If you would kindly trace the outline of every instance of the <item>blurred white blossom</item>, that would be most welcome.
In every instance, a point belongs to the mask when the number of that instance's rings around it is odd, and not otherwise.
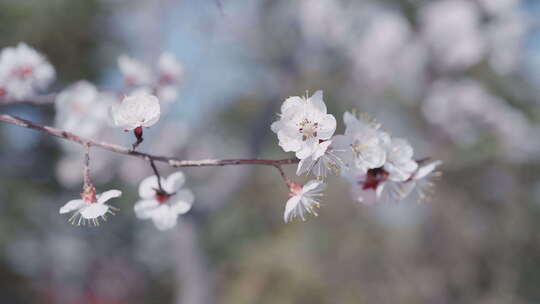
[[[89,82],[85,81],[79,81],[61,92],[56,98],[55,105],[56,112],[55,115],[55,126],[59,128],[76,134],[85,137],[92,137],[96,135],[98,131],[108,125],[108,114],[109,107],[114,103],[114,97],[109,94],[99,92],[95,86]]]
[[[446,70],[458,70],[465,69],[477,63],[482,59],[485,49],[485,45],[482,33],[480,27],[480,13],[478,7],[473,1],[463,0],[444,0],[428,2],[426,6],[422,8],[420,13],[421,29],[423,38],[432,51],[436,62],[441,69]]]
[[[158,60],[157,69],[159,77],[159,82],[165,84],[170,83],[174,83],[178,84],[181,80],[183,75],[183,67],[177,59],[172,53],[168,52],[163,52],[160,56]]]
[[[125,55],[121,55],[118,59],[118,66],[127,86],[136,86],[147,85],[151,83],[152,79],[152,75],[150,70],[148,66],[139,61],[135,59]]]
[[[3,94],[9,98],[20,99],[26,98],[36,94],[37,91],[46,89],[55,79],[55,71],[52,65],[48,62],[46,58],[40,54],[35,50],[24,43],[20,43],[15,47],[8,47],[1,50],[0,55],[0,98]]]

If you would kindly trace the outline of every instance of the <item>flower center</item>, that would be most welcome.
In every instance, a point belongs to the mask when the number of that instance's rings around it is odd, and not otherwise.
[[[386,171],[381,167],[381,168],[370,169],[367,171],[366,178],[364,181],[359,181],[359,184],[362,185],[362,189],[364,190],[368,189],[372,189],[376,190],[380,183],[381,183],[387,180],[389,173]]]
[[[354,154],[355,154],[357,158],[361,152],[365,149],[368,148],[368,145],[362,143],[358,140],[356,140],[351,144],[351,148]]]
[[[22,66],[17,68],[12,71],[12,75],[16,77],[24,79],[32,75],[33,71],[33,68],[29,66]]]
[[[155,199],[161,204],[167,202],[172,195],[164,191],[156,190],[156,192]]]
[[[82,200],[89,204],[98,202],[97,201],[95,187],[91,186],[85,186],[83,193],[81,193]]]
[[[318,137],[317,136],[317,131],[319,126],[318,122],[312,122],[308,119],[304,119],[299,123],[297,124],[299,128],[299,133],[303,134],[302,135],[302,140],[305,141],[310,138]]]

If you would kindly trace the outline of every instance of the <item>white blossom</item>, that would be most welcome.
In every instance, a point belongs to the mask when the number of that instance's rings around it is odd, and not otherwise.
[[[8,47],[1,50],[0,57],[0,97],[7,96],[8,98],[21,99],[34,95],[36,91],[45,89],[55,80],[55,70],[45,57],[40,54],[35,50],[24,43],[20,43],[15,47]]]
[[[387,147],[387,158],[383,168],[389,173],[388,179],[395,181],[404,181],[410,178],[414,171],[417,169],[418,165],[412,158],[413,156],[413,149],[410,145],[405,139],[399,138],[392,138],[391,143]]]
[[[99,226],[99,217],[106,221],[106,214],[108,213],[114,215],[114,211],[118,209],[105,203],[109,200],[121,196],[122,192],[118,190],[110,190],[96,195],[95,188],[92,187],[85,190],[81,199],[75,199],[70,201],[60,208],[59,213],[62,214],[74,212],[68,221],[74,225],[86,225],[86,221],[90,225]]]
[[[121,55],[118,59],[118,65],[121,73],[124,78],[127,85],[130,86],[137,86],[146,85],[150,83],[152,79],[152,75],[149,68],[141,62],[135,59],[125,55]]]
[[[465,69],[479,62],[483,57],[485,50],[485,42],[483,38],[483,34],[480,28],[480,12],[477,6],[473,1],[465,0],[444,0],[430,2],[421,10],[420,15],[422,29],[421,30],[423,38],[429,45],[435,56],[435,60],[441,68],[448,70]]]
[[[332,141],[328,140],[320,144],[321,148],[325,149],[324,154],[317,158],[312,155],[306,158],[300,160],[298,165],[296,174],[298,175],[307,174],[311,173],[319,179],[324,179],[330,174],[338,174],[345,165],[340,155],[345,151],[336,149],[332,146]]]
[[[435,171],[442,163],[442,161],[438,160],[427,163],[418,167],[418,168],[408,180],[404,182],[399,184],[400,189],[404,196],[408,195],[414,191],[418,198],[418,202],[424,202],[432,192],[434,184],[432,180],[440,175],[440,171]]]
[[[61,92],[56,98],[55,103],[56,114],[55,115],[55,126],[66,131],[73,132],[84,137],[93,137],[102,128],[107,125],[108,119],[108,110],[113,100],[113,97],[103,93],[100,93],[94,85],[86,81],[79,81]]]
[[[296,217],[300,217],[305,222],[305,215],[309,213],[317,216],[315,209],[321,206],[317,199],[323,195],[322,191],[324,191],[326,184],[319,182],[321,181],[311,180],[303,186],[294,183],[290,183],[290,191],[289,195],[290,197],[286,204],[284,215],[284,221],[289,222]]]
[[[379,130],[381,125],[365,117],[358,119],[353,113],[345,112],[343,117],[346,128],[344,135],[336,135],[333,140],[337,149],[343,150],[347,151],[347,158],[344,158],[349,165],[353,165],[361,171],[365,173],[367,170],[383,166],[386,160],[387,148],[390,141],[390,137],[386,132]]]
[[[160,114],[160,106],[158,98],[156,96],[150,95],[144,92],[133,94],[124,98],[121,104],[113,105],[111,110],[113,119],[116,126],[123,128],[126,130],[132,130],[141,127],[149,127],[155,124],[159,120]]]
[[[161,54],[158,61],[157,68],[158,68],[159,80],[162,83],[178,83],[181,79],[183,75],[183,67],[177,59],[172,53],[166,52]]]
[[[185,181],[185,176],[180,170],[163,179],[158,182],[158,177],[154,175],[146,178],[139,184],[139,194],[142,199],[135,204],[134,209],[136,216],[140,219],[151,219],[155,225],[159,230],[167,230],[172,228],[176,225],[178,215],[184,214],[190,210],[194,200],[194,197],[191,191],[187,189],[181,189]]]
[[[297,96],[288,98],[281,106],[281,115],[280,120],[274,122],[271,126],[272,131],[277,134],[279,141],[279,145],[287,152],[295,152],[298,159],[303,159],[311,156],[315,159],[323,155],[326,149],[325,145],[321,145],[322,142],[331,138],[335,131],[336,125],[336,121],[333,115],[327,113],[327,109],[323,99],[323,95],[322,91],[318,91],[308,98],[302,98]]]

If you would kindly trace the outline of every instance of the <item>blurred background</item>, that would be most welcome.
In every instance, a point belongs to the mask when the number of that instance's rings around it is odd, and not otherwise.
[[[120,88],[123,82],[115,61],[123,53],[153,65],[162,51],[170,51],[184,64],[185,77],[178,97],[156,127],[151,128],[139,150],[189,159],[259,157],[272,159],[291,157],[280,149],[270,127],[284,98],[323,88],[328,109],[338,118],[338,133],[342,133],[341,113],[353,109],[374,115],[392,135],[406,137],[415,149],[415,156],[444,160],[443,174],[429,203],[419,204],[411,200],[392,205],[364,206],[354,201],[344,180],[332,176],[319,216],[285,225],[281,219],[288,193],[275,169],[263,167],[186,168],[187,186],[195,192],[196,199],[193,211],[181,217],[175,230],[160,233],[149,221],[137,221],[133,212],[139,181],[152,173],[149,164],[141,160],[92,149],[92,177],[98,189],[122,188],[124,195],[112,203],[122,211],[98,228],[72,227],[57,209],[81,192],[82,149],[27,129],[0,123],[0,303],[181,303],[540,303],[540,103],[538,87],[540,83],[540,2],[533,0],[303,0],[185,1],[169,0],[1,0],[0,5],[0,47],[12,46],[23,40],[46,55],[58,71],[52,92],[57,92],[73,82],[84,78],[104,88]],[[55,121],[55,106],[3,105],[0,111],[52,126]],[[128,145],[133,138],[117,129],[107,128],[94,137]],[[285,170],[293,178],[296,168],[292,165]],[[158,165],[165,176],[174,170]]]

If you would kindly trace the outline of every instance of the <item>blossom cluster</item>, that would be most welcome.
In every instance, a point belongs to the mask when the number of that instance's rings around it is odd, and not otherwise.
[[[279,119],[271,124],[271,130],[277,134],[279,146],[286,152],[294,152],[298,160],[297,175],[312,175],[316,178],[303,185],[292,181],[283,173],[281,167],[277,166],[289,189],[289,199],[286,204],[283,218],[286,223],[297,217],[305,220],[307,214],[316,214],[329,175],[339,175],[349,182],[355,199],[366,204],[387,201],[400,201],[415,191],[421,201],[428,193],[440,161],[417,160],[413,159],[413,148],[406,139],[392,136],[374,120],[365,115],[358,116],[353,112],[344,112],[343,119],[346,128],[343,134],[335,134],[337,126],[336,118],[329,113],[321,91],[317,91],[311,96],[296,96],[287,98],[282,104]],[[155,74],[139,61],[126,56],[119,57],[119,68],[125,80],[125,95],[101,91],[88,81],[79,81],[59,93],[55,101],[57,127],[84,137],[97,137],[106,127],[116,127],[126,131],[132,131],[136,139],[131,150],[136,149],[143,141],[143,128],[153,127],[160,119],[164,108],[171,98],[171,94],[164,95],[164,91],[177,90],[183,74],[182,67],[172,54],[165,53],[159,58]],[[162,179],[153,161],[149,158],[154,174],[140,182],[139,189],[140,200],[134,205],[134,212],[139,219],[150,219],[160,231],[170,229],[176,225],[178,216],[184,214],[190,210],[194,200],[194,194],[188,189],[182,189],[186,177],[179,171]],[[14,98],[21,98],[35,94],[37,89],[42,88],[54,79],[54,70],[38,52],[21,43],[17,48],[5,48],[0,55],[0,76],[1,93]],[[60,209],[61,214],[73,212],[69,222],[76,225],[97,225],[117,209],[106,202],[121,196],[123,192],[114,189],[98,194],[89,176],[89,147],[87,147],[83,173],[84,184],[80,199],[71,200]],[[76,154],[72,149],[66,148],[67,153]]]
[[[420,200],[426,196],[426,185],[431,184],[430,179],[436,174],[435,169],[440,165],[440,161],[429,162],[425,160],[417,161],[413,159],[413,149],[406,139],[391,136],[381,128],[380,124],[366,116],[357,117],[354,113],[344,112],[343,119],[346,128],[344,134],[334,135],[336,128],[336,120],[333,115],[327,113],[322,91],[317,91],[310,97],[290,97],[282,104],[280,118],[270,127],[277,135],[281,148],[287,152],[294,152],[299,161],[296,175],[311,174],[317,178],[302,186],[288,180],[291,197],[287,203],[284,216],[286,222],[297,216],[305,220],[305,213],[315,214],[314,210],[319,204],[318,198],[325,186],[324,181],[328,174],[339,174],[350,182],[353,194],[358,201],[367,204],[385,201],[399,201],[405,199],[413,190],[417,190]]]

